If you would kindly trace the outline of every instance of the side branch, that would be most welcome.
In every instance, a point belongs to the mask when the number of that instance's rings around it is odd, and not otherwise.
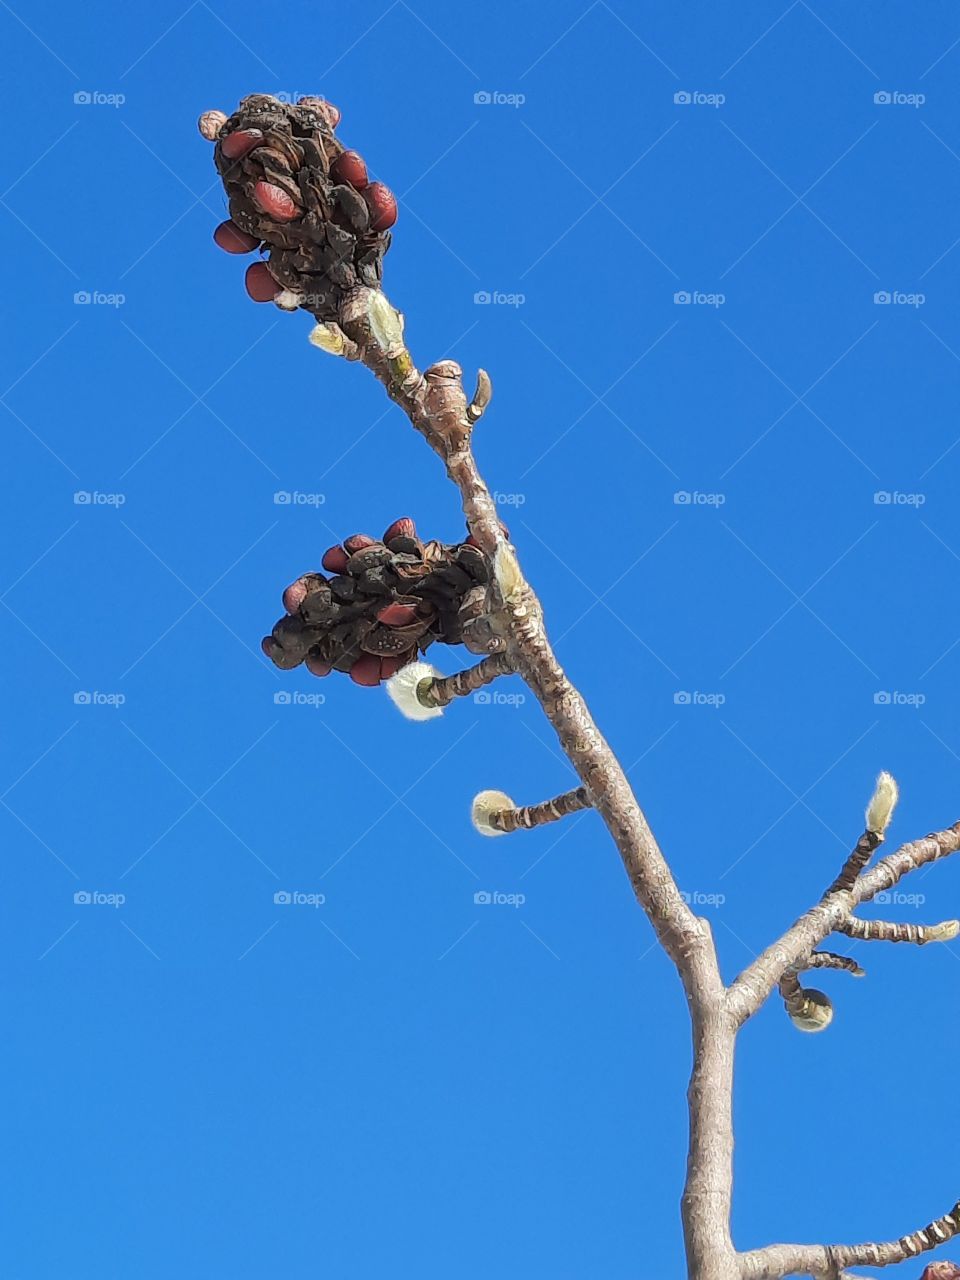
[[[826,1246],[816,1245],[780,1244],[742,1254],[740,1258],[741,1280],[779,1280],[783,1277],[798,1275],[811,1276],[818,1280],[833,1280],[843,1268],[854,1266],[884,1267],[901,1263],[938,1246],[960,1233],[960,1201],[950,1212],[919,1230],[892,1242]]]

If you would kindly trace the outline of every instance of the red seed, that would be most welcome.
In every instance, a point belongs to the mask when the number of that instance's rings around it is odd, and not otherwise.
[[[261,180],[256,183],[254,191],[254,199],[259,208],[273,220],[279,222],[288,222],[298,217],[300,213],[300,209],[288,192],[274,184]]]
[[[369,654],[362,654],[354,663],[350,671],[350,677],[356,684],[366,687],[376,687],[380,682],[381,676],[380,672],[381,660],[378,656]]]
[[[307,670],[313,675],[317,677],[323,677],[329,674],[332,669],[332,664],[324,661],[317,656],[312,655],[308,655],[305,660],[304,664]]]
[[[257,248],[260,242],[257,238],[243,231],[231,219],[219,224],[214,233],[215,243],[222,249],[231,254],[244,254],[252,251]]]
[[[262,131],[255,129],[233,131],[221,141],[221,151],[226,158],[232,160],[240,159],[258,146],[263,142],[263,135]]]
[[[397,537],[403,537],[416,538],[416,529],[414,521],[408,517],[403,517],[393,522],[384,533],[382,540],[385,543]]]
[[[281,290],[281,286],[277,283],[264,262],[257,262],[250,265],[245,274],[245,285],[249,296],[256,302],[271,302]]]
[[[416,608],[396,602],[392,602],[381,609],[377,615],[377,620],[382,624],[388,627],[402,627],[413,623],[417,617]]]
[[[262,651],[266,657],[271,658],[275,647],[275,643],[272,636],[265,636],[261,642],[261,647]]]
[[[339,544],[329,548],[324,554],[321,561],[322,567],[329,572],[335,574],[341,574],[345,572],[349,556]]]
[[[370,226],[373,231],[383,232],[396,223],[398,211],[396,198],[390,189],[380,182],[373,182],[366,187],[363,193],[369,208],[371,220]]]
[[[351,554],[375,544],[376,540],[368,535],[359,532],[344,540],[343,547]]]
[[[331,167],[330,173],[335,182],[348,184],[360,191],[367,187],[369,182],[366,166],[362,157],[356,150],[345,150],[336,158]]]
[[[297,613],[300,605],[308,593],[307,585],[302,577],[288,586],[283,592],[282,603],[287,613],[292,615]]]
[[[388,679],[392,676],[404,665],[407,660],[406,656],[394,656],[390,657],[382,657],[380,663],[380,675],[382,680]]]

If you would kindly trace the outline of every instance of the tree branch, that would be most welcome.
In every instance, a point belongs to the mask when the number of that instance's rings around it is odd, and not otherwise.
[[[892,1242],[826,1246],[816,1245],[779,1244],[740,1255],[741,1280],[775,1280],[794,1275],[812,1276],[819,1280],[833,1280],[842,1268],[853,1266],[885,1267],[903,1262],[950,1240],[960,1232],[960,1201],[950,1212],[921,1229]]]

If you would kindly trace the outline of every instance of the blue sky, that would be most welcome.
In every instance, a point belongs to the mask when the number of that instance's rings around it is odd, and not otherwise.
[[[684,1160],[687,1027],[682,997],[595,816],[492,843],[468,827],[470,797],[490,785],[532,802],[573,785],[542,718],[517,681],[426,726],[399,720],[383,693],[274,670],[258,651],[286,585],[338,538],[412,514],[426,535],[456,540],[463,522],[437,462],[369,377],[310,348],[307,319],[246,301],[243,266],[211,244],[225,205],[195,117],[253,91],[327,96],[343,109],[340,134],[400,196],[400,216],[384,279],[421,365],[447,355],[492,373],[494,398],[476,446],[565,663],[624,762],[681,884],[712,920],[728,978],[818,896],[853,843],[877,769],[894,771],[904,794],[891,837],[907,840],[960,817],[957,469],[960,452],[959,13],[949,3],[627,4],[620,0],[444,5],[435,0],[263,6],[4,3],[0,19],[11,77],[2,202],[10,325],[3,345],[5,710],[0,765],[5,882],[0,938],[6,1026],[3,1274],[19,1279],[405,1277],[656,1280],[682,1271],[677,1209]],[[898,948],[853,947],[869,978],[824,975],[838,1010],[828,1034],[802,1038],[771,1003],[742,1036],[737,1087],[737,1242],[892,1238],[946,1211],[957,1199],[958,947]],[[922,923],[960,914],[960,862],[915,878],[879,915]],[[497,891],[522,905],[476,905],[474,894]]]

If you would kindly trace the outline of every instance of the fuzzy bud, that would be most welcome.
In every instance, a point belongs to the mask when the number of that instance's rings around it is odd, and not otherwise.
[[[826,1029],[831,1023],[833,1016],[833,1006],[828,997],[822,992],[812,988],[802,990],[802,1001],[793,1009],[788,1008],[789,1015],[794,1026],[803,1032],[816,1033]]]
[[[503,810],[516,808],[510,797],[502,792],[494,790],[487,790],[480,793],[475,797],[472,805],[471,816],[473,825],[480,834],[487,837],[493,837],[507,834],[491,825],[491,819],[494,814]]]
[[[878,776],[874,792],[867,808],[865,818],[867,831],[879,835],[883,835],[889,824],[899,796],[898,785],[890,773],[883,771]]]
[[[395,705],[406,718],[417,721],[432,719],[442,715],[442,708],[423,705],[418,696],[418,689],[422,682],[439,678],[442,674],[428,662],[416,661],[405,666],[388,680],[386,686],[388,694]]]
[[[308,336],[311,344],[330,354],[338,356],[343,355],[345,348],[345,337],[341,329],[337,325],[325,323],[318,323]]]
[[[955,940],[960,934],[960,920],[947,920],[925,929],[926,941],[931,942],[947,942]]]
[[[368,317],[373,335],[378,344],[387,355],[394,355],[403,350],[403,319],[380,290],[371,291],[368,310]]]
[[[497,546],[494,558],[494,572],[497,583],[505,603],[511,603],[518,597],[523,585],[523,578],[517,558],[510,545],[505,541],[499,541]]]

